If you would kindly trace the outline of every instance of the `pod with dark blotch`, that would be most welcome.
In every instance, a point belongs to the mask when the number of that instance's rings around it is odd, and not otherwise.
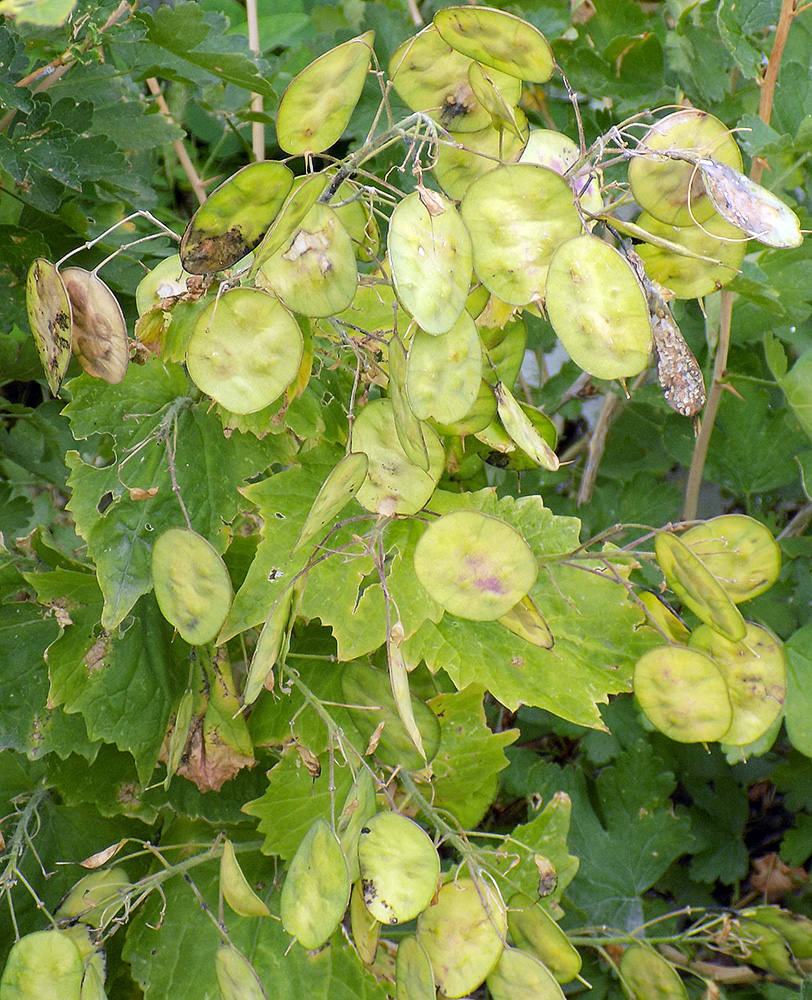
[[[353,883],[357,882],[360,876],[360,868],[358,858],[358,843],[361,831],[367,821],[377,810],[375,786],[370,770],[366,767],[360,767],[346,798],[341,812],[336,819],[336,833],[348,862],[350,878]]]
[[[648,1000],[688,1000],[688,995],[683,982],[675,968],[654,949],[643,945],[633,944],[624,951],[619,965],[619,969],[623,982],[632,997]]]
[[[414,935],[402,938],[399,943],[396,959],[395,995],[396,1000],[436,1000],[436,991],[431,963],[427,951]]]
[[[227,944],[218,949],[215,959],[215,966],[218,985],[220,990],[221,1000],[267,1000],[267,995],[252,965],[235,949]]]
[[[496,966],[487,978],[487,984],[492,1000],[563,1000],[564,994],[561,987],[549,968],[534,955],[524,950],[506,947],[502,952]]]
[[[29,268],[26,286],[26,303],[29,322],[36,347],[51,393],[57,394],[67,370],[71,354],[71,329],[72,321],[70,300],[62,278],[54,265],[43,258],[36,258]]]
[[[559,983],[566,983],[576,978],[581,969],[581,956],[570,942],[567,936],[544,908],[524,894],[519,893],[510,898],[508,905],[508,925],[511,937],[516,946],[531,953],[548,968]]]
[[[778,579],[781,569],[781,551],[770,530],[754,518],[739,514],[729,514],[708,520],[688,530],[681,538],[684,543],[717,578],[733,602],[738,604],[756,597],[770,588]]]
[[[475,60],[518,79],[544,84],[553,75],[554,61],[551,49],[545,37],[536,27],[514,14],[492,8],[466,5],[446,8],[434,15],[434,23],[442,38],[457,51]]]
[[[350,917],[352,937],[357,951],[363,962],[367,965],[372,965],[375,960],[382,925],[372,914],[364,902],[361,883],[356,881],[352,890],[350,904]]]
[[[118,301],[107,285],[94,273],[79,267],[67,267],[60,273],[71,303],[72,324],[71,331],[72,351],[86,373],[112,384],[120,382],[125,376],[129,360],[129,348],[126,322]]]

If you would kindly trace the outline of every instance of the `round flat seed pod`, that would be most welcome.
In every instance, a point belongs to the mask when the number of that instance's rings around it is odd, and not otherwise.
[[[563,176],[580,158],[580,150],[577,144],[567,136],[553,130],[537,129],[531,131],[526,145],[519,159],[519,163],[533,163],[546,167]],[[573,189],[582,208],[587,213],[596,214],[603,210],[603,203],[600,191],[601,184],[597,171],[585,176],[567,179]]]
[[[276,125],[277,142],[284,151],[294,154],[317,153],[326,150],[340,138],[347,126],[362,92],[371,61],[374,32],[368,31],[362,35],[333,48],[316,59],[297,75],[285,90],[278,109]]]
[[[321,203],[315,203],[291,239],[281,246],[258,270],[256,280],[259,286],[271,289],[292,311],[311,317],[331,316],[348,308],[355,295],[358,281],[357,266],[352,242],[334,210]]]
[[[421,330],[416,331],[408,355],[406,385],[409,402],[414,413],[419,419],[434,418],[445,425],[463,419],[473,407],[480,389],[482,365],[482,344],[473,319],[465,310],[449,331],[439,336],[431,336]]]
[[[135,295],[138,315],[142,316],[156,306],[160,305],[163,300],[184,294],[187,290],[187,279],[192,275],[183,269],[179,255],[175,254],[164,259],[151,270],[138,284]]]
[[[295,936],[308,951],[319,948],[329,939],[340,923],[349,901],[350,885],[346,859],[338,841],[325,820],[319,818],[309,828],[290,864],[282,889],[280,908],[281,921],[286,931]]]
[[[368,284],[369,279],[362,275],[352,304],[335,318],[350,324],[370,335],[392,334],[394,327],[395,305],[396,297],[392,286],[381,281],[374,281]]]
[[[437,985],[444,996],[450,998],[462,997],[476,989],[485,980],[496,965],[503,950],[507,925],[504,903],[493,888],[482,882],[478,886],[469,878],[459,878],[445,884],[439,892],[435,903],[423,911],[418,920],[417,938],[428,954]]]
[[[366,478],[369,463],[366,455],[362,453],[352,453],[344,456],[332,470],[323,484],[308,514],[291,554],[310,542],[336,517],[357,493]]]
[[[51,392],[56,396],[67,370],[71,354],[71,307],[69,297],[61,277],[55,266],[43,258],[37,258],[31,265],[27,276],[26,293],[27,314],[37,350]]]
[[[409,460],[398,440],[392,404],[389,399],[378,399],[367,404],[358,415],[354,424],[352,442],[353,452],[364,452],[370,461],[366,479],[356,495],[357,501],[367,510],[387,516],[395,514],[413,514],[422,509],[431,497],[444,468],[445,453],[440,440],[427,423],[422,425],[429,461],[428,472]]]
[[[186,357],[189,374],[196,385],[232,413],[253,413],[275,401],[298,374],[303,354],[303,337],[297,322],[279,301],[262,291],[247,288],[231,290],[210,303],[197,318],[187,349]]]
[[[252,273],[256,273],[262,265],[295,236],[296,231],[328,186],[330,177],[325,171],[310,175],[295,187],[256,251]]]
[[[396,959],[395,1000],[436,1000],[436,991],[433,972],[428,954],[415,936],[411,935],[400,940]]]
[[[105,283],[94,273],[78,267],[68,267],[62,271],[61,276],[71,303],[72,322],[71,335],[73,353],[87,374],[115,385],[124,378],[129,360],[129,348],[126,322],[118,301]]]
[[[440,860],[433,843],[422,827],[403,815],[392,812],[380,812],[370,818],[362,828],[358,843],[358,853],[363,900],[368,910],[380,923],[390,925],[401,924],[414,918],[429,905],[435,893],[440,872]]]
[[[781,569],[781,551],[771,532],[760,522],[746,515],[732,514],[710,519],[688,530],[681,538],[684,543],[718,579],[733,602],[738,604],[751,599],[768,590],[778,579]]]
[[[683,226],[707,221],[714,214],[714,206],[707,194],[701,173],[694,164],[674,159],[659,158],[650,154],[665,150],[690,150],[740,171],[742,166],[741,154],[733,136],[723,123],[706,112],[694,109],[684,109],[667,116],[654,124],[641,141],[639,151],[648,150],[650,155],[635,156],[629,164],[628,175],[632,193],[641,208],[662,222],[675,226]]]
[[[434,15],[434,23],[442,38],[457,51],[488,66],[519,79],[543,84],[552,76],[554,68],[553,55],[545,36],[532,25],[520,18],[504,11],[485,7],[460,6],[445,8]]]
[[[351,239],[356,259],[362,262],[370,262],[377,256],[380,245],[380,232],[374,215],[371,210],[369,200],[362,195],[360,186],[347,179],[340,184],[330,206],[335,212]]]
[[[60,902],[55,914],[58,919],[78,921],[89,926],[98,928],[103,923],[109,922],[124,906],[124,896],[132,886],[123,868],[114,867],[95,871],[79,880],[68,892]]]
[[[672,740],[685,743],[714,741],[720,739],[729,729],[732,718],[732,709],[727,685],[721,672],[712,659],[697,650],[676,646],[662,646],[647,651],[637,662],[634,669],[634,692],[641,709],[652,724]]]
[[[534,554],[520,533],[505,521],[474,510],[460,510],[444,515],[430,524],[415,546],[414,567],[418,579],[429,595],[449,613],[468,620],[483,621],[495,620],[507,614],[530,590],[537,580],[538,568]]]
[[[410,695],[413,716],[420,732],[426,760],[419,754],[397,712],[388,674],[374,669],[359,659],[342,666],[341,686],[344,699],[349,706],[348,711],[366,746],[380,725],[384,723],[374,754],[382,763],[391,767],[401,766],[407,770],[421,769],[435,757],[440,745],[440,722],[430,708],[413,694]]]
[[[84,967],[80,951],[69,937],[57,931],[49,930],[33,932],[24,936],[12,946],[0,982],[0,997],[4,1000],[80,1000]]]
[[[514,108],[514,115],[521,135],[517,136],[511,131],[499,131],[491,125],[475,132],[461,133],[450,133],[457,145],[440,144],[432,171],[438,183],[446,194],[454,200],[461,200],[471,183],[480,177],[496,169],[501,164],[510,164],[518,160],[524,146],[527,133],[526,117],[520,108]]]
[[[549,264],[554,252],[564,241],[580,232],[582,228],[578,212],[573,202],[573,193],[566,181],[553,171],[534,164],[508,164],[484,175],[469,186],[462,201],[460,210],[472,239],[476,274],[490,291],[505,302],[514,305],[524,305],[543,299]]]
[[[765,733],[782,712],[786,694],[787,681],[786,664],[782,644],[769,631],[753,623],[746,623],[746,636],[738,642],[731,642],[705,624],[695,629],[690,640],[691,648],[700,650],[712,658],[727,683],[733,712],[731,725],[721,738],[722,743],[733,746],[742,746],[753,742]]]
[[[463,436],[477,433],[490,425],[496,416],[497,410],[496,400],[491,385],[482,377],[479,383],[479,389],[474,403],[465,416],[459,420],[448,424],[433,421],[433,425],[439,434],[445,436]]]
[[[179,255],[185,270],[194,274],[210,274],[231,267],[259,244],[281,208],[293,182],[293,173],[284,165],[274,160],[247,165],[218,187],[192,217],[182,238]]]
[[[230,610],[233,593],[228,571],[221,557],[205,538],[185,528],[171,528],[161,534],[152,547],[152,574],[156,599],[163,615],[190,645],[200,645],[210,642],[217,636]]]
[[[496,966],[487,978],[487,985],[492,1000],[563,1000],[564,994],[558,982],[548,968],[537,958],[526,951],[507,947],[502,952]]]
[[[262,987],[252,966],[240,953],[228,945],[223,945],[218,949],[215,959],[216,974],[222,1000],[266,1000],[267,996]]]
[[[655,555],[669,587],[690,610],[702,621],[711,626],[727,638],[734,642],[744,638],[746,631],[744,619],[716,577],[683,541],[667,532],[659,532],[655,540]]]
[[[636,375],[647,366],[651,345],[651,325],[645,296],[631,267],[621,254],[602,240],[589,234],[583,234],[564,243],[553,255],[547,278],[546,305],[553,328],[572,359],[585,371],[598,378],[611,379]]]
[[[395,288],[399,300],[423,331],[435,335],[443,334],[452,328],[465,308],[472,276],[472,250],[470,236],[455,206],[442,196],[434,195],[431,213],[424,204],[419,192],[413,192],[398,204],[391,216],[388,238],[389,256]]]
[[[687,1000],[688,996],[685,986],[676,969],[651,947],[633,944],[624,951],[619,966],[620,972],[627,987],[633,996],[655,1000]]]
[[[439,34],[433,24],[429,25],[416,35],[402,44],[392,55],[388,68],[388,75],[398,95],[414,111],[428,112],[443,128],[453,132],[470,132],[480,130],[490,125],[490,115],[478,102],[470,85],[468,74],[471,59],[454,50]],[[521,95],[521,81],[509,75],[496,71],[492,76],[494,84],[510,106],[516,106]]]
[[[581,969],[582,961],[579,953],[570,942],[567,936],[545,909],[524,894],[519,893],[510,898],[508,905],[508,927],[514,943],[517,947],[529,952],[547,967],[559,983],[566,983],[576,978]]]

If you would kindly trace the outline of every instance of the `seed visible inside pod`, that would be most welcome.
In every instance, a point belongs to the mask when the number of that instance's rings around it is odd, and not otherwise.
[[[44,369],[49,388],[54,395],[58,393],[69,363],[71,354],[71,303],[61,277],[54,264],[42,258],[37,258],[31,265],[27,276],[26,293],[26,303],[29,322],[39,357]]]
[[[94,273],[78,267],[68,267],[63,270],[62,278],[71,302],[72,318],[72,350],[85,372],[113,384],[120,382],[125,376],[129,359],[129,350],[126,322],[118,301],[105,283]]]

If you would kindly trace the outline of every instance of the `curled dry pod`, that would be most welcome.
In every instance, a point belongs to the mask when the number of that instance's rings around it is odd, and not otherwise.
[[[218,949],[215,959],[216,974],[222,1000],[267,1000],[267,996],[256,973],[250,963],[235,949],[227,945],[223,945]]]
[[[683,109],[667,116],[654,124],[641,141],[638,151],[646,151],[647,155],[634,156],[629,165],[628,178],[634,198],[643,209],[662,222],[675,226],[703,223],[713,215],[714,207],[705,190],[701,175],[693,163],[682,160],[649,155],[663,151],[694,151],[698,157],[710,157],[737,170],[742,168],[741,153],[731,133],[723,123],[706,112],[695,109]]]
[[[444,424],[450,424],[463,419],[474,406],[480,389],[482,366],[482,344],[473,319],[464,309],[455,324],[444,334],[432,336],[420,330],[415,332],[409,351],[406,374],[406,390],[413,413],[421,420],[432,418]]]
[[[457,51],[485,65],[522,80],[543,84],[552,76],[554,65],[553,55],[545,36],[532,25],[520,18],[504,11],[485,7],[458,6],[443,9],[434,15],[434,24],[443,39]]]
[[[84,964],[79,950],[70,938],[58,931],[50,930],[33,932],[24,936],[12,946],[0,982],[0,1000],[81,1000],[81,988],[84,971]]]
[[[464,309],[472,277],[472,253],[471,240],[465,225],[453,203],[436,194],[431,213],[425,205],[421,191],[415,191],[402,200],[391,215],[388,238],[388,247],[393,279],[398,299],[424,332],[434,335],[446,333],[455,325]]]
[[[227,292],[210,303],[197,318],[187,349],[186,357],[189,374],[196,385],[232,413],[244,414],[258,411],[276,400],[298,374],[303,354],[303,339],[301,330],[293,317],[277,299],[257,289],[239,288]]]
[[[435,903],[423,911],[418,919],[417,938],[427,952],[438,987],[445,997],[459,998],[476,989],[488,976],[495,967],[504,948],[507,925],[505,906],[497,891],[483,882],[476,884],[470,878],[460,878],[445,884],[439,892]]]
[[[319,948],[328,940],[340,923],[348,903],[350,887],[346,858],[334,833],[323,819],[318,819],[310,827],[291,861],[282,889],[280,914],[283,926],[308,950]]]
[[[161,534],[152,547],[152,575],[156,599],[163,615],[191,645],[200,645],[210,642],[216,637],[230,610],[233,593],[228,571],[220,555],[208,541],[198,534],[185,528],[171,528]]]
[[[516,162],[523,150],[528,133],[526,114],[519,108],[514,108],[513,112],[519,135],[511,131],[499,131],[490,125],[475,132],[449,133],[457,145],[443,144],[439,146],[432,173],[444,192],[451,198],[458,200],[462,198],[473,181],[501,165]]]
[[[637,944],[633,944],[624,951],[619,968],[623,981],[633,1000],[644,998],[648,1000],[688,1000],[688,995],[683,982],[675,968],[652,948]]]
[[[537,579],[538,567],[532,550],[520,533],[505,521],[475,510],[458,510],[445,515],[430,524],[415,546],[414,567],[419,581],[432,598],[448,612],[462,618],[477,621],[495,620],[505,615],[531,590]]]
[[[357,882],[360,876],[360,868],[358,860],[358,842],[361,831],[366,822],[377,810],[375,787],[371,772],[365,767],[360,767],[356,775],[355,779],[347,795],[341,812],[336,820],[336,832],[348,863],[350,878],[353,883]]]
[[[265,161],[245,166],[213,191],[206,201],[196,212],[189,223],[182,238],[179,253],[184,270],[194,274],[211,274],[233,266],[259,244],[279,211],[291,188],[294,175],[285,165],[275,161]]]
[[[717,212],[731,224],[742,230],[749,236],[769,246],[779,248],[793,248],[801,245],[803,238],[798,217],[789,207],[771,192],[742,174],[739,169],[733,169],[725,163],[703,158],[699,160],[699,166],[708,196]]]
[[[535,163],[548,168],[563,176],[580,160],[581,154],[577,143],[562,133],[545,129],[536,129],[531,131],[526,145],[519,159],[519,163]],[[600,213],[603,208],[599,175],[595,171],[576,178],[567,178],[575,193],[583,211],[592,214]]]
[[[312,317],[330,316],[343,311],[351,304],[356,292],[358,279],[357,264],[352,241],[335,211],[324,204],[317,202],[311,208],[291,238],[285,241],[271,257],[267,259],[257,271],[256,282],[258,286],[271,289],[293,312]]]
[[[388,75],[396,92],[412,111],[427,112],[444,128],[454,132],[475,132],[490,126],[490,116],[477,100],[470,85],[468,74],[471,59],[454,50],[440,35],[434,25],[430,25],[405,42],[393,54],[388,65]],[[521,80],[498,71],[490,76],[507,103],[512,106],[518,103],[521,93]]]
[[[443,447],[435,432],[426,423],[421,426],[428,453],[429,464],[427,472],[409,459],[398,439],[392,403],[385,399],[377,399],[367,404],[358,415],[353,426],[352,448],[355,453],[360,452],[367,455],[369,463],[366,479],[356,495],[357,500],[366,510],[388,516],[395,514],[415,514],[428,502],[442,474],[445,456]]]
[[[126,373],[129,357],[129,348],[126,322],[117,299],[105,283],[94,273],[78,267],[68,267],[62,271],[61,276],[70,300],[72,319],[71,336],[73,353],[86,373],[94,377],[98,377],[112,384],[120,382]]]
[[[779,931],[763,923],[741,917],[737,919],[740,934],[743,939],[740,943],[746,954],[746,961],[750,964],[774,974],[781,979],[792,982],[800,982],[801,978],[794,964],[789,947]]]
[[[107,923],[120,911],[124,904],[124,897],[131,887],[125,871],[119,867],[95,871],[79,880],[60,902],[55,913],[56,918],[60,920],[77,920],[90,926],[98,928],[103,922]]]
[[[508,905],[508,927],[514,943],[517,947],[529,952],[545,965],[559,983],[566,983],[576,978],[581,969],[581,956],[570,942],[567,936],[544,908],[524,894],[519,893],[510,898]]]
[[[787,690],[787,678],[786,663],[781,642],[761,626],[747,622],[745,638],[733,643],[705,624],[694,630],[690,640],[691,648],[700,650],[712,658],[727,683],[733,713],[730,727],[720,739],[729,746],[742,746],[752,743],[764,734],[782,713]]]
[[[347,126],[363,89],[372,56],[373,31],[369,31],[356,38],[339,45],[320,56],[301,71],[286,88],[279,105],[276,124],[277,141],[283,150],[292,154],[317,153],[326,150],[340,138]]]
[[[394,812],[380,812],[370,818],[362,828],[358,843],[358,852],[363,900],[370,913],[383,924],[394,925],[403,923],[414,918],[429,905],[435,893],[440,872],[440,863],[436,848],[422,827],[407,817]]]
[[[737,641],[745,637],[746,631],[744,619],[716,577],[682,540],[667,532],[659,532],[655,540],[655,555],[669,587],[686,606],[702,621],[711,626],[731,641]]]
[[[729,730],[733,716],[728,687],[721,672],[712,659],[697,650],[679,646],[661,646],[647,651],[635,664],[633,679],[634,693],[643,712],[654,726],[674,741],[686,743],[720,740]]]
[[[436,1000],[436,991],[432,967],[428,954],[423,946],[414,935],[402,938],[399,943],[396,960],[395,994],[396,1000]]]
[[[688,530],[681,538],[684,543],[718,579],[732,601],[736,604],[749,600],[768,590],[779,578],[781,567],[781,551],[770,530],[760,522],[746,515],[730,514],[708,520]]]
[[[652,334],[647,302],[634,271],[621,253],[600,239],[587,233],[566,241],[555,252],[550,263],[545,295],[548,314],[556,334],[572,359],[585,371],[598,378],[611,379],[636,375],[646,367],[650,353]]]
[[[557,455],[537,429],[504,383],[498,382],[495,389],[498,413],[504,428],[516,444],[540,467],[556,472],[560,465]]]
[[[397,713],[388,674],[374,669],[359,659],[343,665],[341,677],[342,695],[349,707],[348,711],[363,740],[368,743],[380,725],[384,723],[375,752],[378,759],[387,766],[394,767],[400,766],[408,770],[420,769],[434,758],[440,746],[440,722],[427,704],[411,694],[412,711],[422,739],[426,760],[420,756]]]
[[[313,503],[292,551],[294,553],[318,536],[356,495],[366,476],[368,469],[368,459],[364,453],[351,453],[344,456],[330,472],[319,491]]]
[[[36,258],[29,268],[26,286],[26,303],[29,322],[36,347],[51,393],[57,394],[67,370],[71,354],[71,304],[63,281],[55,266],[43,258]]]
[[[565,180],[553,171],[534,164],[522,163],[502,166],[474,181],[467,190],[460,206],[460,211],[472,238],[475,272],[486,287],[499,298],[512,305],[525,305],[543,300],[551,257],[558,246],[582,230],[580,217],[573,201],[573,192]]]
[[[548,967],[532,954],[527,951],[506,947],[502,952],[496,966],[487,978],[487,984],[492,1000],[563,1000],[564,994],[558,982]]]
[[[800,960],[812,959],[812,920],[800,914],[783,909],[777,906],[764,905],[747,909],[741,911],[741,915],[768,926],[777,931],[787,943],[795,959]]]
[[[360,882],[356,881],[352,890],[350,902],[350,920],[353,941],[360,957],[366,965],[372,965],[375,960],[382,925],[371,913],[365,905]]]
[[[554,637],[539,609],[528,595],[526,596],[497,621],[510,631],[532,644],[541,648],[552,649],[555,642]]]
[[[269,916],[270,912],[265,904],[250,886],[239,864],[231,841],[227,838],[224,843],[220,869],[220,891],[228,904],[234,912],[241,916],[247,917],[260,916]]]

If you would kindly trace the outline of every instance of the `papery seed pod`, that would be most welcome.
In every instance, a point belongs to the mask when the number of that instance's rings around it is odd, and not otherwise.
[[[227,838],[224,843],[220,869],[220,889],[225,900],[234,912],[241,916],[249,917],[256,916],[269,916],[270,912],[265,904],[254,891],[249,884],[237,860],[232,842]]]
[[[567,983],[574,979],[581,970],[581,957],[564,932],[543,907],[523,894],[515,894],[508,902],[508,925],[511,937],[517,947],[531,953],[549,969],[559,983]]]
[[[71,303],[72,326],[71,331],[72,351],[86,373],[115,385],[125,377],[129,359],[129,347],[126,322],[119,303],[110,289],[95,273],[78,267],[67,267],[60,273]]]
[[[688,995],[683,982],[675,968],[653,948],[642,945],[633,944],[624,951],[619,967],[623,983],[633,1000],[688,1000]]]
[[[253,968],[247,960],[233,948],[228,945],[224,945],[218,949],[215,959],[215,966],[221,1000],[268,1000],[267,995]]]
[[[487,978],[487,984],[492,1000],[564,1000],[564,994],[558,982],[550,970],[536,957],[528,952],[519,949],[506,947],[502,952],[496,966]]]
[[[0,982],[0,999],[5,1000],[81,1000],[81,988],[84,970],[81,954],[71,939],[58,931],[49,930],[35,932],[25,935],[12,946]]]
[[[71,330],[72,320],[70,299],[62,279],[55,266],[43,258],[38,258],[30,266],[26,286],[26,303],[29,322],[37,350],[51,393],[57,394],[67,370],[71,355]]]
[[[718,579],[734,603],[738,604],[756,597],[771,587],[778,579],[781,569],[781,551],[771,532],[766,526],[752,518],[741,514],[729,514],[708,520],[688,530],[681,538],[684,543]]]

